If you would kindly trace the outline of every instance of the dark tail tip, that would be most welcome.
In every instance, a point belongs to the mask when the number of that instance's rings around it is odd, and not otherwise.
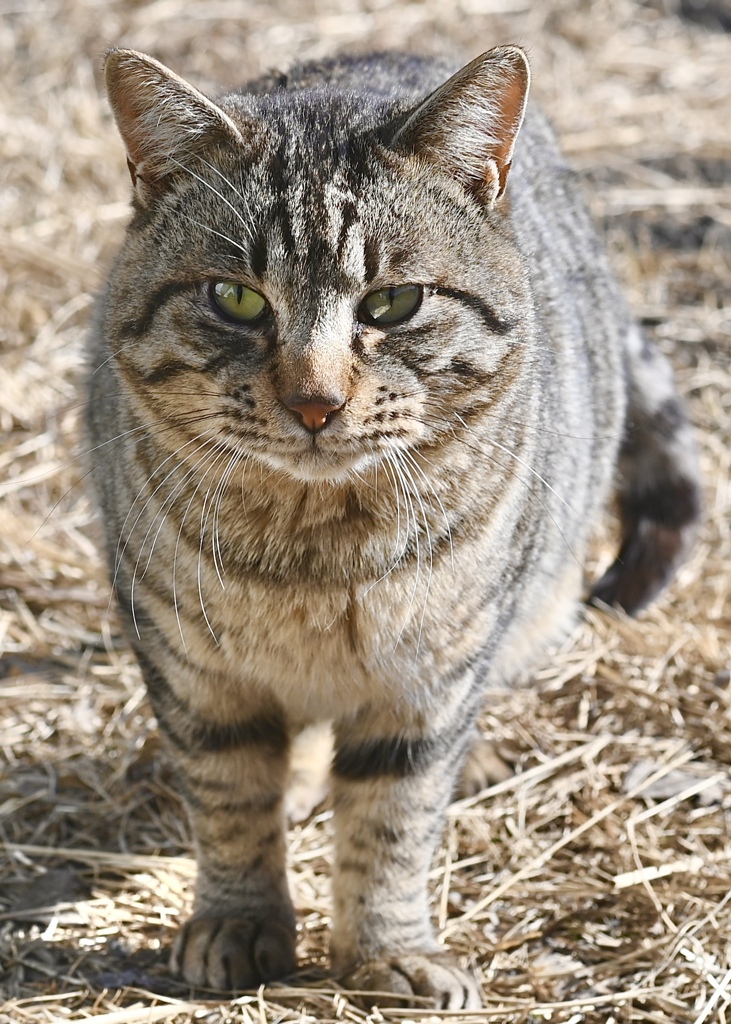
[[[599,603],[620,608],[632,616],[651,602],[670,580],[689,547],[700,515],[700,493],[696,481],[681,477],[633,494],[623,495],[621,501],[622,541],[618,557],[593,588],[588,603]]]

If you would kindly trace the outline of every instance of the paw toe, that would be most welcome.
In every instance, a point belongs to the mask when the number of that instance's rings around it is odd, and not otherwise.
[[[278,920],[262,921],[245,916],[227,917],[208,913],[194,916],[183,927],[176,938],[171,957],[171,969],[191,985],[226,991],[255,988],[262,983],[286,976],[296,969],[294,930]]]
[[[349,988],[374,994],[359,997],[358,1002],[367,1007],[375,1005],[406,1007],[411,1006],[425,1006],[443,1010],[477,1009],[483,1006],[476,981],[470,974],[444,958],[435,958],[423,955],[405,955],[400,957],[363,964],[344,979]]]

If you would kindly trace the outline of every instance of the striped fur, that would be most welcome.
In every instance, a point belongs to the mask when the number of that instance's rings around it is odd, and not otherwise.
[[[475,1007],[481,1002],[474,980],[435,945],[427,908],[427,876],[448,801],[465,760],[485,684],[509,683],[570,627],[579,606],[585,550],[618,468],[624,535],[621,557],[594,593],[635,610],[664,583],[685,547],[697,510],[696,470],[684,415],[664,360],[639,338],[609,272],[574,182],[543,119],[532,112],[519,133],[529,79],[523,52],[510,46],[485,54],[451,79],[445,63],[398,55],[332,61],[266,79],[213,103],[153,60],[130,51],[112,51],[107,60],[108,89],[132,173],[134,215],[102,300],[93,337],[89,425],[114,587],[189,809],[199,866],[194,912],[175,943],[172,966],[191,983],[233,990],[285,975],[295,969],[295,919],[285,881],[284,801],[291,741],[303,728],[331,720],[335,741],[332,775],[335,817],[333,967],[352,986],[430,997],[444,1008]],[[422,286],[422,303],[405,322],[381,328],[357,313],[368,292],[407,283]],[[233,281],[264,294],[273,313],[259,324],[234,323],[216,311],[208,288],[215,281]],[[295,404],[321,409],[322,429],[308,429]]]

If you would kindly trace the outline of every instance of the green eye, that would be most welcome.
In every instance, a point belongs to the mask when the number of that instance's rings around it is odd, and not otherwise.
[[[359,316],[364,322],[376,325],[394,324],[406,320],[416,312],[421,304],[423,291],[420,285],[403,285],[376,290],[365,297],[359,310]]]
[[[245,323],[257,321],[263,318],[269,309],[267,301],[261,294],[243,285],[231,282],[216,282],[211,285],[211,296],[216,305],[233,320]]]

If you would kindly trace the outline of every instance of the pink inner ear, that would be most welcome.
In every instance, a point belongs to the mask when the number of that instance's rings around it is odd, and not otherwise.
[[[494,154],[501,169],[501,179],[506,176],[510,167],[516,136],[521,123],[528,83],[524,76],[524,69],[516,69],[514,74],[507,78],[500,96],[501,104],[500,122],[504,127],[502,139]]]
[[[225,137],[234,142],[242,142],[241,133],[231,119],[209,99],[174,73],[150,57],[130,50],[111,50],[107,57],[105,71],[108,95],[118,128],[125,144],[133,184],[142,179],[148,186],[166,177],[176,154],[189,152],[192,146],[209,144],[212,139]]]
[[[127,164],[134,184],[138,176],[138,169],[153,146],[151,140],[145,140],[143,120],[157,99],[157,90],[162,90],[164,82],[158,81],[151,85],[150,76],[156,70],[144,64],[135,56],[121,56],[115,52],[108,57],[105,70],[108,94],[117,125],[127,150]]]
[[[525,54],[519,47],[498,47],[475,59],[437,90],[420,105],[394,137],[394,144],[425,156],[459,181],[483,203],[491,204],[504,192],[517,134],[521,125],[530,82],[530,72]]]
[[[511,165],[515,142],[522,118],[528,84],[519,70],[516,75],[506,81],[501,97],[502,102],[501,107],[500,121],[504,128],[501,139],[494,151],[494,155],[498,173],[498,186],[495,198],[499,198],[504,193]],[[489,181],[490,175],[489,169],[485,177]]]
[[[481,191],[488,202],[492,202],[504,194],[511,165],[516,138],[521,125],[530,81],[530,74],[524,57],[520,51],[515,51],[510,57],[507,68],[503,62],[492,92],[496,115],[497,128],[486,152],[484,174]]]
[[[135,165],[129,157],[128,157],[126,162],[130,175],[133,187],[137,182],[137,173]]]

